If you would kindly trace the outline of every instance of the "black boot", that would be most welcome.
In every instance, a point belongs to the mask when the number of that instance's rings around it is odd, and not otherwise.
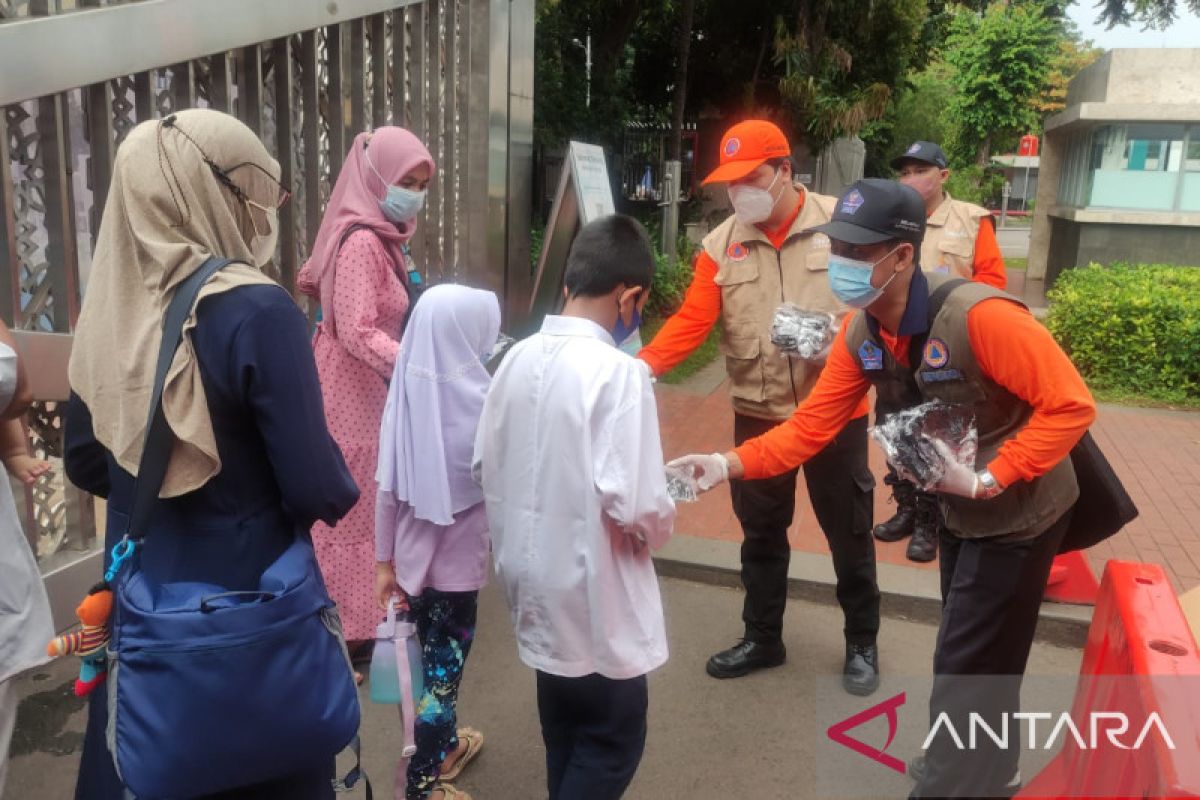
[[[744,639],[733,646],[712,656],[706,664],[706,673],[715,678],[733,678],[740,677],[760,669],[778,666],[786,661],[786,650],[782,642],[760,643]]]
[[[884,478],[884,483],[891,486],[893,498],[897,506],[896,515],[874,527],[873,534],[876,539],[885,542],[898,541],[912,534],[916,521],[916,509],[915,496],[917,492],[915,485],[908,481],[899,477],[890,467],[888,473]]]
[[[931,494],[919,491],[914,488],[916,512],[912,538],[907,547],[906,555],[909,560],[922,563],[929,562],[937,557],[941,513],[937,499]]]

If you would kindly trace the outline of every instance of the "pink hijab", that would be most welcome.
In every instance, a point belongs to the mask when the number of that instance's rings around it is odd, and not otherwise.
[[[360,133],[355,138],[338,177],[321,223],[310,257],[298,275],[297,288],[300,293],[318,298],[323,307],[325,320],[332,326],[332,301],[336,254],[348,230],[355,225],[370,228],[377,236],[399,269],[404,263],[402,247],[415,233],[416,221],[395,225],[384,217],[378,202],[386,195],[387,185],[397,185],[410,171],[425,163],[433,175],[435,164],[428,150],[414,134],[400,127],[383,126],[370,133]],[[368,140],[370,164],[367,154]]]

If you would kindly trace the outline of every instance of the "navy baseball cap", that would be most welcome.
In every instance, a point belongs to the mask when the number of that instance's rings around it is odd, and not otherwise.
[[[890,164],[893,169],[900,169],[906,161],[916,161],[931,164],[941,169],[946,169],[948,165],[947,159],[941,147],[936,143],[925,141],[916,141],[902,154],[891,160]]]
[[[926,213],[923,199],[914,189],[892,180],[870,178],[857,181],[838,199],[831,221],[811,229],[825,234],[834,239],[856,245],[867,245],[898,239],[918,244],[922,240],[926,223]]]

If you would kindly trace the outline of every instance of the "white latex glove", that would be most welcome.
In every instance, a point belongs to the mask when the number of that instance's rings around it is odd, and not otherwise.
[[[724,455],[717,453],[709,455],[695,454],[683,456],[669,462],[666,466],[688,470],[696,478],[698,490],[705,492],[724,482],[729,479],[728,462]]]
[[[973,499],[979,496],[980,482],[976,471],[958,462],[948,444],[938,439],[932,439],[933,446],[942,459],[945,466],[945,473],[939,484],[935,487],[935,491]]]

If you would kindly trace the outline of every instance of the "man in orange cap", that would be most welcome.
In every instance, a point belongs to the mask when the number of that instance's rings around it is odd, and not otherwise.
[[[828,236],[809,230],[830,220],[835,199],[811,193],[794,180],[790,143],[777,126],[765,120],[747,120],[728,129],[720,144],[720,165],[703,182],[725,183],[735,212],[705,238],[683,306],[638,355],[657,376],[669,370],[699,346],[719,319],[723,326],[721,351],[725,356],[735,414],[734,437],[738,444],[762,434],[790,416],[811,391],[823,364],[794,358],[780,351],[771,340],[772,319],[780,303],[789,302],[807,311],[832,313],[839,322],[848,310],[831,292],[827,278]],[[829,543],[837,579],[837,596],[844,612],[846,645],[842,684],[850,693],[868,695],[878,687],[879,594],[871,529],[874,480],[867,463],[867,406],[865,400],[854,417],[821,453],[804,466],[804,476],[815,514]],[[772,479],[730,482],[733,506],[744,533],[741,576],[746,593],[743,613],[744,637],[731,648],[713,655],[705,668],[717,678],[739,677],[755,670],[782,664],[787,654],[781,637],[790,553],[787,532],[795,512],[797,469]]]

